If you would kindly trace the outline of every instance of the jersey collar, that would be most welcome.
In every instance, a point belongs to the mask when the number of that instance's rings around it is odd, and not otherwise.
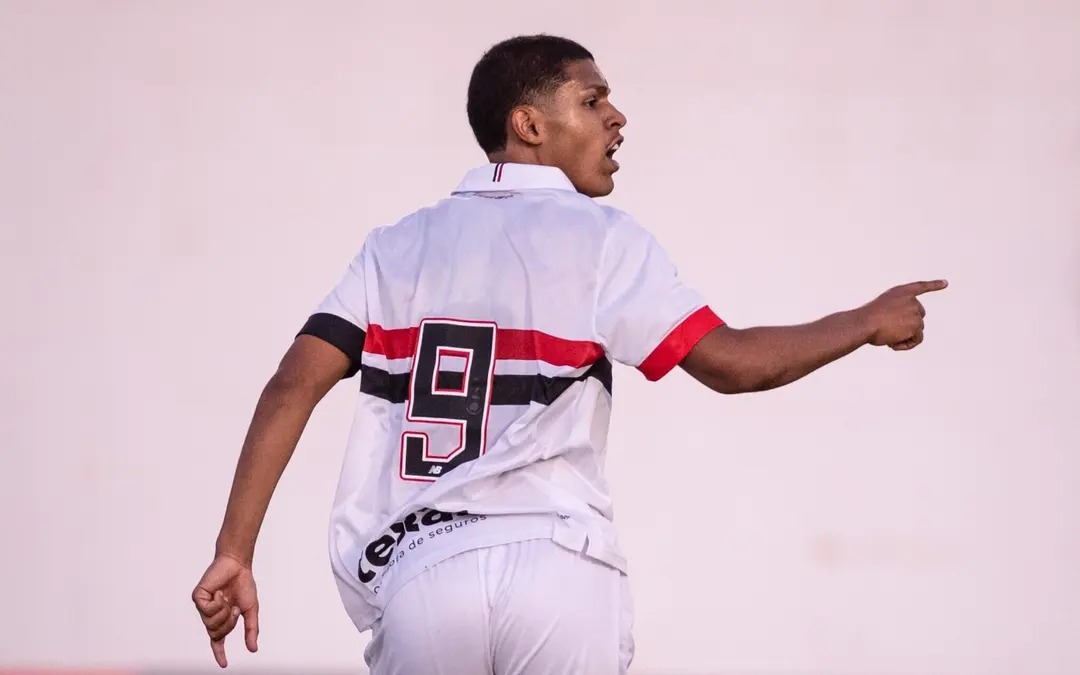
[[[530,189],[552,189],[576,192],[575,188],[563,171],[556,167],[527,164],[501,163],[493,163],[470,170],[452,194],[472,192],[511,191]]]

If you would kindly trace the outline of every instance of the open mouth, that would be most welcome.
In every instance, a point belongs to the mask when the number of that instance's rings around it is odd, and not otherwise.
[[[605,154],[607,158],[613,167],[613,171],[617,171],[619,168],[619,163],[614,158],[614,154],[619,150],[624,139],[620,136],[608,147]]]

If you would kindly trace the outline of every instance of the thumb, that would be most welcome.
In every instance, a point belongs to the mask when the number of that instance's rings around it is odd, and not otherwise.
[[[259,631],[258,614],[258,605],[256,604],[243,614],[245,633],[245,641],[247,649],[253,653],[257,651],[258,647],[257,643]]]

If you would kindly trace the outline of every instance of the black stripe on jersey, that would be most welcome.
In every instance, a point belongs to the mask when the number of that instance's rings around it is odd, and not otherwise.
[[[491,396],[491,405],[527,405],[534,402],[549,405],[574,384],[590,378],[596,378],[610,393],[612,389],[612,366],[608,358],[603,358],[578,377],[549,377],[541,375],[521,375],[495,374]],[[404,403],[408,398],[410,373],[391,374],[384,370],[365,365],[361,367],[361,392],[395,403]],[[463,374],[443,372],[438,375],[438,387],[460,388]]]
[[[321,339],[336,347],[350,358],[351,364],[344,378],[350,378],[359,371],[366,337],[366,333],[357,326],[339,316],[327,313],[316,313],[309,317],[301,330],[297,335],[311,335]]]

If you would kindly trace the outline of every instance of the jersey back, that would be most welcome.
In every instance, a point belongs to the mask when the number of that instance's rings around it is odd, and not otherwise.
[[[545,535],[617,568],[625,567],[615,536],[612,506],[604,473],[614,362],[631,365],[654,381],[672,369],[707,331],[722,323],[697,292],[685,285],[656,239],[626,214],[580,195],[558,168],[521,165],[489,165],[472,170],[448,198],[370,233],[338,285],[327,295],[301,331],[332,343],[352,358],[351,375],[359,374],[359,398],[330,520],[331,562],[349,613],[362,631],[379,615],[389,592],[423,569],[462,550]]]

